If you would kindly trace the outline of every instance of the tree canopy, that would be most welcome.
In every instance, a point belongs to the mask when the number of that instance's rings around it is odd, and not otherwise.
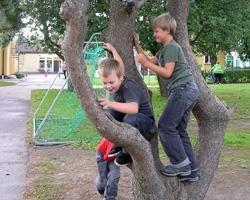
[[[0,3],[0,46],[6,46],[9,42],[15,35],[23,25],[22,20],[21,20],[23,17],[23,13],[21,9],[20,1],[18,0],[1,0]]]
[[[238,51],[241,55],[241,57],[250,58],[249,49],[250,18],[250,2],[247,0],[232,1],[224,0],[211,0],[207,1],[203,0],[190,1],[190,13],[188,21],[188,27],[191,45],[196,54],[198,53],[211,56],[211,59],[216,61],[216,54],[220,51],[224,51],[228,53],[232,51]]]
[[[60,18],[59,13],[60,6],[63,0],[47,0],[39,1],[27,0],[23,0],[23,9],[27,17],[26,19],[27,21],[26,26],[30,28],[31,33],[25,37],[20,37],[29,42],[40,46],[44,51],[56,53],[61,57],[60,47],[61,46],[57,44],[60,37],[63,33],[65,29],[65,22]]]
[[[246,59],[250,58],[249,48],[250,28],[250,15],[249,11],[250,7],[250,2],[247,0],[234,1],[220,0],[211,0],[207,1],[203,0],[190,0],[190,11],[188,21],[188,27],[190,42],[193,49],[196,54],[210,55],[212,60],[216,58],[216,54],[220,51],[230,52],[237,51],[240,55],[242,59]],[[14,1],[3,0],[1,4],[0,14],[2,18],[0,25],[1,31],[1,43],[5,43],[11,40],[23,24],[21,18],[26,14],[25,20],[28,21],[26,25],[31,27],[31,34],[26,37],[26,41],[40,45],[45,51],[57,53],[61,57],[60,47],[56,43],[65,30],[65,24],[60,18],[58,14],[62,0],[52,0],[34,1],[30,0]],[[154,54],[158,47],[156,43],[152,41],[151,20],[160,13],[166,11],[168,6],[167,1],[161,0],[145,1],[144,5],[138,10],[136,21],[136,31],[139,35],[145,49],[149,50]],[[89,14],[87,23],[89,28],[87,34],[88,39],[94,32],[100,32],[106,29],[108,25],[109,13],[109,5],[110,1],[102,0],[94,0],[89,3],[88,15]]]

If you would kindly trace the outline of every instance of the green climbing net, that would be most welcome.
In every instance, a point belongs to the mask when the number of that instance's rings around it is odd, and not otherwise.
[[[81,130],[89,128],[89,121],[87,120],[85,112],[80,105],[79,101],[69,78],[66,81],[60,78],[59,74],[58,74],[48,90],[41,95],[41,92],[35,91],[33,92],[34,98],[42,99],[39,104],[34,114],[33,121],[33,140],[35,145],[43,145],[74,142],[82,141],[82,132]],[[83,55],[84,60],[87,67],[87,73],[91,82],[95,89],[97,96],[105,94],[105,90],[102,88],[98,78],[96,77],[96,73],[99,60],[106,57],[106,52],[103,48],[103,44],[100,40],[100,34],[94,34],[90,39],[84,46]]]

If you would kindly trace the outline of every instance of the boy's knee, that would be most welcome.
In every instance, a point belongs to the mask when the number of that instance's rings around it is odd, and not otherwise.
[[[127,123],[133,126],[137,125],[136,124],[136,120],[137,116],[135,115],[128,115],[128,114],[123,118],[123,122]]]
[[[153,125],[148,132],[142,134],[146,140],[147,139],[149,141],[153,138],[157,131],[157,129],[156,125]]]
[[[108,179],[112,181],[119,181],[120,177],[120,171],[116,170],[111,170],[113,171],[110,171],[108,175]]]

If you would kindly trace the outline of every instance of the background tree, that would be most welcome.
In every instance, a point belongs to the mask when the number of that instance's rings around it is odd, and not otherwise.
[[[249,58],[249,41],[250,23],[249,11],[250,7],[250,2],[246,0],[235,1],[219,0],[211,0],[207,1],[203,0],[192,0],[190,3],[190,11],[188,21],[188,28],[190,41],[194,51],[197,54],[207,55],[211,56],[211,60],[212,64],[216,62],[216,54],[220,51],[224,51],[228,53],[232,51],[238,51],[243,59]],[[154,54],[158,47],[156,43],[152,42],[152,34],[150,25],[152,18],[162,12],[166,9],[166,3],[162,0],[157,0],[152,2],[147,1],[143,7],[139,11],[137,18],[137,25],[136,29],[140,36],[141,42],[143,40],[144,48],[149,50]]]
[[[166,11],[166,1],[162,0],[156,0],[154,1],[145,1],[145,2],[138,11],[138,13],[136,17],[136,31],[139,35],[139,38],[143,45],[144,49],[149,50],[154,56],[158,49],[159,49],[160,45],[155,42],[154,39],[152,30],[152,26],[151,26],[153,18]]]
[[[246,58],[249,54],[245,48],[247,45],[247,33],[249,36],[250,28],[250,15],[249,11],[250,7],[250,1],[246,0],[235,1],[221,0],[211,0],[207,1],[203,0],[192,0],[190,4],[190,15],[188,21],[188,27],[190,38],[190,42],[193,49],[195,53],[200,54],[206,55],[210,56],[210,60],[212,65],[216,63],[217,59],[217,52],[222,51],[229,53],[232,51],[237,51]]]
[[[243,60],[249,60],[250,58],[250,27],[249,29],[250,23],[244,24],[249,27],[247,28],[243,31],[243,37],[237,49],[238,53],[239,51],[240,57]],[[249,19],[248,21],[250,21]],[[250,16],[250,13],[249,14]]]
[[[109,13],[109,5],[107,0],[92,0],[94,1],[90,1],[89,3],[88,22],[87,20],[88,27],[87,34],[87,38],[90,38],[92,34],[97,32],[101,32],[106,29],[108,25]]]
[[[65,22],[60,18],[59,13],[60,6],[63,0],[47,0],[39,1],[27,0],[23,0],[22,8],[25,12],[26,16],[26,29],[30,30],[28,34],[21,34],[19,38],[31,44],[39,45],[43,51],[48,52],[55,53],[63,59],[61,52],[60,45],[58,45],[58,41],[60,37],[64,34],[65,26]],[[96,32],[100,32],[107,27],[108,13],[108,8],[106,0],[94,0],[90,2],[88,13],[89,15],[88,20],[89,27],[87,37],[88,39],[92,34]]]
[[[246,59],[249,58],[249,33],[250,29],[249,16],[249,1],[245,0],[235,1],[218,0],[220,1],[212,0],[207,1],[201,0],[198,1],[192,0],[190,6],[190,14],[188,20],[188,26],[191,44],[196,54],[210,55],[213,64],[216,60],[216,53],[221,50],[223,51],[230,52],[235,50],[239,52],[242,58]],[[65,28],[65,25],[58,15],[58,11],[63,0],[45,0],[41,1],[23,0],[22,7],[28,17],[24,20],[28,20],[27,25],[30,25],[33,32],[30,36],[26,38],[29,43],[38,44],[46,51],[56,53],[61,57],[60,47],[56,43]],[[157,50],[159,46],[154,42],[150,24],[152,19],[160,13],[167,9],[166,2],[163,0],[148,1],[147,0],[139,10],[136,20],[136,31],[139,35],[145,49],[149,50],[154,54]],[[95,32],[101,32],[108,27],[109,13],[109,9],[108,5],[109,1],[105,0],[94,0],[89,2],[88,17],[88,24],[87,39]]]
[[[88,116],[103,136],[107,138],[115,143],[124,147],[129,151],[133,158],[133,163],[130,167],[134,176],[134,198],[143,200],[190,199],[194,200],[203,199],[205,195],[219,161],[220,150],[222,146],[225,128],[229,119],[229,113],[224,104],[217,99],[206,86],[201,76],[200,72],[196,67],[196,62],[190,47],[187,29],[187,20],[189,4],[189,0],[168,0],[168,9],[177,20],[178,25],[176,39],[181,45],[192,68],[195,79],[200,89],[201,93],[198,103],[194,109],[194,113],[198,123],[199,129],[199,137],[197,145],[197,157],[201,168],[202,176],[200,181],[192,184],[185,184],[179,183],[177,178],[166,177],[159,174],[159,166],[152,155],[152,149],[159,148],[154,144],[150,144],[140,135],[136,129],[128,125],[116,121],[110,116],[106,116],[98,104],[93,90],[90,86],[82,56],[84,36],[87,30],[87,14],[88,0],[66,0],[62,6],[61,13],[62,18],[66,21],[66,32],[62,47],[66,62],[69,67],[69,71],[77,93],[78,97]],[[110,5],[110,21],[109,30],[117,30],[116,34],[111,31],[109,32],[112,42],[117,42],[116,46],[125,61],[127,74],[133,73],[135,67],[126,63],[133,62],[128,60],[132,54],[132,44],[131,35],[134,24],[136,9],[129,13],[126,12],[119,1],[113,0]],[[131,43],[119,43],[119,39],[121,39]],[[118,26],[122,30],[118,31]]]
[[[55,53],[63,59],[62,55],[60,51],[60,46],[58,43],[60,36],[64,33],[65,27],[65,22],[60,18],[59,13],[59,9],[61,4],[64,0],[45,0],[39,1],[27,0],[23,0],[23,7],[25,11],[26,17],[27,15],[26,22],[26,28],[29,28],[30,33],[24,37],[18,37],[24,39],[27,43],[38,45],[43,51],[48,52]]]
[[[12,40],[15,35],[23,25],[22,21],[21,21],[23,14],[22,16],[22,11],[20,7],[20,2],[19,0],[13,1],[15,0],[1,0],[0,3],[0,46],[5,46]]]

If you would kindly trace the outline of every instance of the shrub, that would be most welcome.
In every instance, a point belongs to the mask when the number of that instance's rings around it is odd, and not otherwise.
[[[224,83],[250,83],[250,69],[248,68],[227,68],[224,73],[223,80]]]
[[[24,77],[25,75],[23,73],[17,72],[12,75],[15,75],[17,79],[20,79]]]
[[[250,68],[226,68],[223,75],[222,83],[250,83]],[[213,83],[212,79],[211,78],[211,74],[210,72],[206,72],[202,74],[207,84],[212,83]]]

